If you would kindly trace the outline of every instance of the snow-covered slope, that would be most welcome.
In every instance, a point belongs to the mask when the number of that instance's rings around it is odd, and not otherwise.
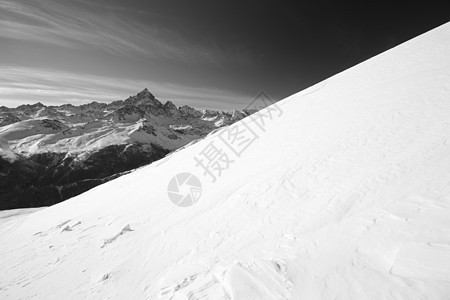
[[[272,107],[272,119],[266,117],[264,127],[256,116],[237,123],[238,129],[250,128],[259,136],[238,156],[226,146],[236,146],[225,129],[168,157],[164,160],[105,184],[68,201],[15,220],[11,217],[0,236],[0,299],[81,299],[448,299],[450,292],[450,58],[450,23],[438,28],[284,100]],[[182,172],[191,173],[201,181],[202,191],[194,206],[177,207],[169,199],[167,189],[173,177]],[[213,169],[216,180],[202,169],[196,160],[203,159],[213,144],[234,161],[220,175]]]

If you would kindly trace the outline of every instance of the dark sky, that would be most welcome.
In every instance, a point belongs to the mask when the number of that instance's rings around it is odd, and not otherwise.
[[[398,4],[394,1],[256,1],[252,0],[230,1],[197,1],[41,0],[0,0],[0,7],[0,88],[0,105],[14,106],[39,101],[49,104],[68,102],[81,103],[94,100],[107,101],[124,98],[146,87],[162,100],[172,100],[178,105],[188,104],[201,108],[226,109],[245,107],[260,90],[264,91],[276,99],[281,99],[427,31],[450,21],[450,11],[445,5],[426,1],[418,4],[414,1]]]

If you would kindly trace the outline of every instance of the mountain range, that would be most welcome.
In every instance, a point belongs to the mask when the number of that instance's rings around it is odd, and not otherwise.
[[[162,104],[147,88],[137,94],[126,99],[107,103],[93,102],[77,106],[70,104],[55,106],[48,106],[38,103],[31,105],[22,105],[15,108],[0,107],[0,210],[18,208],[48,206],[75,196],[87,190],[161,158],[173,151],[205,136],[217,128],[229,125],[251,114],[256,109],[236,110],[229,112],[209,110],[198,110],[189,106],[176,107],[170,100]]]

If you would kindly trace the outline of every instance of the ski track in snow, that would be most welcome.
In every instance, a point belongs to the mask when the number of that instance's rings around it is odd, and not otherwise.
[[[174,154],[162,164],[153,164],[105,184],[63,203],[28,214],[0,219],[0,299],[429,299],[447,299],[450,294],[450,113],[450,26],[449,23],[277,103],[284,115],[269,121],[258,139],[214,184],[196,168],[194,158],[220,131]],[[202,196],[196,204],[187,208],[175,207],[167,197],[167,183],[175,174],[189,171],[202,180]],[[253,122],[249,117],[240,122]]]

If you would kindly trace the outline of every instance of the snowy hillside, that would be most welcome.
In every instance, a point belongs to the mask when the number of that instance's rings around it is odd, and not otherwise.
[[[2,217],[0,233],[0,299],[223,299],[448,299],[450,292],[450,26],[449,23],[281,101],[258,114],[234,124],[156,163],[98,187],[66,202],[26,215]],[[186,189],[185,179],[192,189]],[[177,182],[182,188],[176,192]]]

